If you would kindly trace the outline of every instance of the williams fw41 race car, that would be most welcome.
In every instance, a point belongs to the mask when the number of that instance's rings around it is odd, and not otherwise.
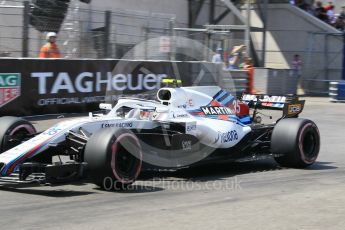
[[[320,145],[320,135],[315,123],[307,119],[296,118],[303,110],[304,102],[295,97],[252,95],[244,95],[239,99],[217,86],[197,86],[193,87],[162,87],[157,93],[157,100],[147,100],[132,98],[120,98],[114,107],[110,104],[101,104],[100,108],[107,111],[101,114],[91,114],[87,117],[65,120],[38,134],[33,125],[24,119],[13,117],[0,117],[0,181],[21,183],[36,182],[51,184],[64,183],[82,179],[96,184],[104,188],[108,187],[108,183],[113,183],[119,188],[123,188],[133,183],[141,171],[149,169],[178,169],[205,163],[231,161],[248,161],[266,158],[273,158],[283,167],[304,168],[313,164],[318,156]],[[281,110],[283,115],[273,124],[263,124],[260,115],[260,109]]]

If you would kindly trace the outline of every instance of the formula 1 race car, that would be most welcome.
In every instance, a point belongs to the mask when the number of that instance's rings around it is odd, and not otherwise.
[[[120,98],[114,107],[110,104],[101,104],[100,108],[108,112],[101,114],[91,114],[87,117],[70,119],[61,122],[41,133],[37,133],[33,125],[24,119],[12,117],[0,117],[0,180],[5,181],[28,182],[36,181],[50,184],[73,181],[85,178],[102,187],[106,187],[110,178],[117,186],[124,187],[133,183],[142,170],[151,168],[160,169],[177,169],[217,161],[248,161],[273,157],[281,166],[303,168],[312,165],[318,156],[320,145],[320,136],[316,124],[310,120],[297,118],[304,108],[304,102],[295,97],[254,95],[244,95],[239,99],[217,86],[197,86],[193,87],[162,87],[157,93],[157,100],[147,100],[131,98]],[[262,124],[259,109],[281,110],[283,115],[273,124]],[[70,157],[68,161],[60,159],[66,156]]]

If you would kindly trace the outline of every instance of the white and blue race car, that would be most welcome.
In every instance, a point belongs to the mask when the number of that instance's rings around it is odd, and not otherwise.
[[[310,120],[297,118],[304,106],[304,102],[292,97],[277,97],[258,95],[244,95],[239,99],[217,86],[197,86],[193,87],[162,87],[157,93],[157,100],[147,100],[132,98],[120,98],[114,107],[110,104],[100,104],[101,109],[107,110],[106,114],[91,114],[87,117],[70,119],[59,123],[41,133],[37,133],[33,125],[24,119],[13,117],[0,117],[0,180],[4,181],[54,183],[68,182],[81,179],[87,179],[103,188],[110,179],[119,187],[125,187],[135,181],[141,171],[149,168],[164,169],[176,169],[216,161],[246,161],[272,157],[282,166],[300,168],[308,167],[315,162],[320,149],[320,136],[316,124]],[[262,124],[258,109],[269,109],[282,110],[282,117],[272,124]],[[69,161],[61,160],[61,156],[68,156]]]

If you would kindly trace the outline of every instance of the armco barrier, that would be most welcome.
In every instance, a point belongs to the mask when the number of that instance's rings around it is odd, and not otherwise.
[[[219,83],[222,87],[223,88],[230,90],[228,91],[233,91],[235,90],[237,94],[241,94],[242,93],[247,92],[248,82],[248,72],[244,70],[233,70],[231,71],[230,72],[231,78],[229,78],[229,76],[225,74],[224,74],[222,78],[220,78]]]
[[[297,94],[297,85],[298,79],[293,73],[290,69],[275,69],[259,68],[255,68],[254,75],[254,90],[258,92],[258,93],[262,93],[272,95],[276,95]]]
[[[334,81],[329,83],[329,92],[330,100],[334,102],[345,102],[345,81]]]
[[[339,82],[336,80],[332,80],[314,79],[305,79],[304,82],[305,88],[306,86],[305,92],[307,95],[320,96],[329,96],[330,92],[329,89],[331,81],[332,82]]]
[[[113,103],[121,96],[134,94],[139,97],[148,98],[152,98],[157,90],[161,85],[162,78],[180,78],[183,82],[183,86],[189,86],[196,83],[199,85],[216,85],[223,74],[221,67],[212,63],[198,62],[178,62],[156,61],[90,60],[74,60],[60,59],[56,60],[48,59],[0,59],[0,116],[11,115],[19,116],[45,114],[77,112],[86,112],[98,110],[98,104],[105,101]]]

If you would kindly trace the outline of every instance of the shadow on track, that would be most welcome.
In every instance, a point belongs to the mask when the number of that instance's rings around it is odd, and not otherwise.
[[[172,171],[146,171],[141,174],[138,180],[135,184],[131,185],[125,190],[109,191],[116,193],[134,194],[158,192],[165,190],[164,186],[164,182],[171,183],[182,183],[187,181],[192,182],[202,182],[227,180],[230,178],[240,175],[246,174],[280,170],[289,170],[289,168],[282,168],[272,159],[239,163],[221,163],[211,164]],[[78,191],[66,189],[63,185],[51,186],[46,187],[37,185],[11,184],[0,184],[0,191],[5,191],[18,193],[35,195],[59,198],[67,197],[82,196],[93,194],[101,192],[107,192],[95,186],[91,191]],[[337,167],[332,165],[334,162],[318,162],[308,168],[299,170],[308,170],[315,171],[336,169]],[[87,184],[81,182],[71,184],[82,187]]]
[[[250,162],[244,162],[240,163],[236,162],[226,163],[218,163],[200,166],[177,170],[178,171],[151,171],[143,172],[139,179],[140,180],[151,180],[156,178],[169,181],[169,180],[174,181],[178,179],[193,181],[203,182],[215,180],[225,180],[228,178],[244,174],[264,172],[270,171],[283,170],[287,170],[290,168],[285,168],[280,166],[272,159],[263,160]],[[336,169],[337,167],[329,164],[333,164],[333,162],[317,162],[308,168],[299,170],[327,170]]]
[[[82,196],[93,194],[95,192],[89,191],[81,191],[61,190],[63,189],[55,190],[49,190],[43,189],[45,190],[39,189],[31,188],[20,186],[22,187],[18,187],[11,184],[12,185],[0,185],[0,191],[4,191],[17,193],[35,195],[50,197],[59,198],[67,197]]]
[[[335,169],[339,168],[331,164],[334,164],[334,162],[316,162],[316,163],[309,167],[304,170],[316,170],[314,171],[323,170],[327,170]]]

